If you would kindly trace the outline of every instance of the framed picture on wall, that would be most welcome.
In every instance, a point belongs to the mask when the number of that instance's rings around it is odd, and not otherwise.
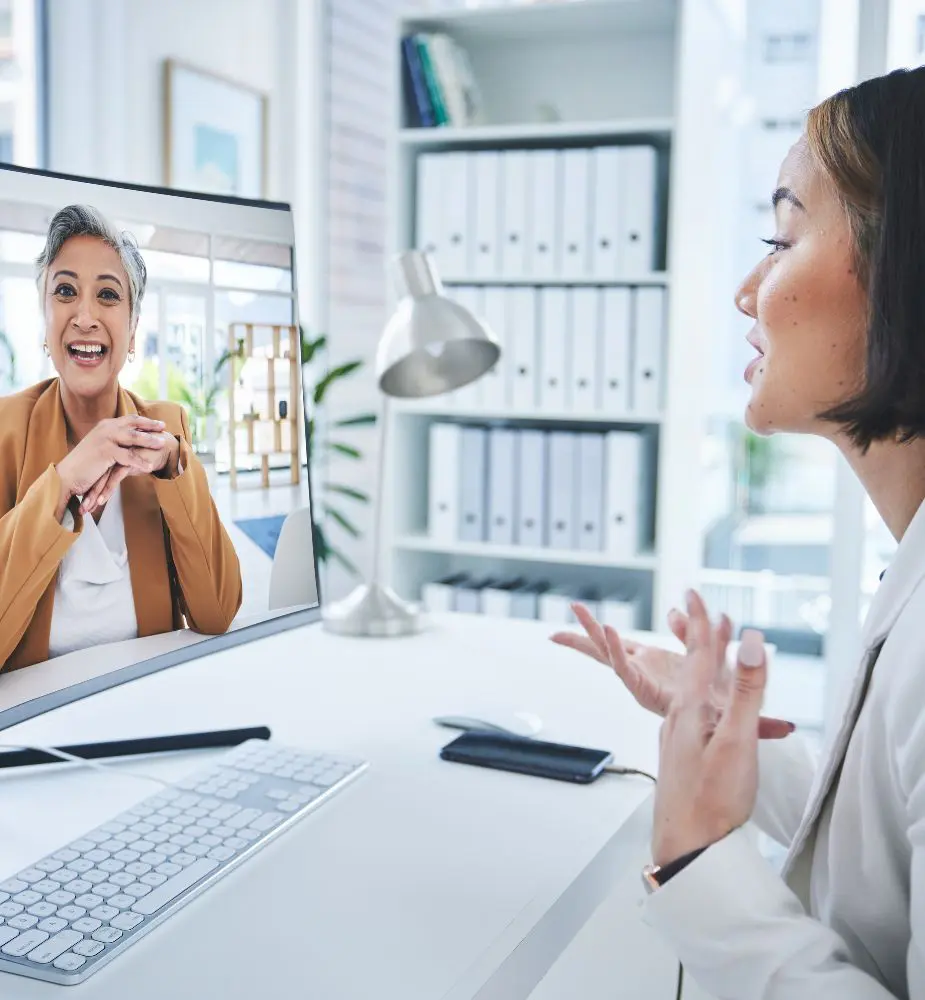
[[[164,181],[167,186],[211,194],[256,199],[265,198],[267,194],[267,149],[268,103],[266,95],[252,88],[173,60],[164,60]]]

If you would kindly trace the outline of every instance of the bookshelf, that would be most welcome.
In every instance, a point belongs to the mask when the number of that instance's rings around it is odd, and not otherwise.
[[[605,278],[458,273],[437,261],[449,295],[459,286],[490,288],[663,288],[667,299],[662,403],[655,412],[581,411],[568,408],[464,405],[451,398],[391,402],[387,409],[386,486],[382,513],[384,565],[393,586],[405,597],[419,600],[423,584],[456,572],[542,579],[554,587],[630,587],[639,595],[644,626],[664,627],[666,613],[700,577],[702,532],[696,485],[700,482],[700,446],[705,405],[701,391],[707,346],[696,335],[732,306],[732,290],[714,288],[710,258],[724,255],[722,227],[710,226],[710,197],[722,198],[724,116],[702,112],[715,105],[737,28],[711,0],[585,0],[570,2],[414,12],[397,19],[394,43],[394,119],[388,201],[390,219],[388,250],[396,253],[416,243],[418,164],[423,155],[444,152],[589,149],[606,146],[650,145],[657,150],[659,202],[657,248],[652,269]],[[628,429],[648,430],[658,440],[651,508],[655,543],[630,556],[617,558],[606,552],[433,539],[428,532],[429,428],[436,421],[488,427],[607,432]],[[473,123],[422,127],[410,121],[401,65],[401,38],[419,32],[444,34],[465,49],[481,96],[481,113]]]

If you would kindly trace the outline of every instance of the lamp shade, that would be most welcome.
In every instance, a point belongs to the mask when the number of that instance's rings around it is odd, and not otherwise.
[[[500,357],[498,340],[488,327],[463,307],[447,298],[432,259],[421,251],[413,250],[398,255],[395,262],[396,282],[401,299],[380,340],[376,362],[377,379],[381,391],[389,397],[416,398],[440,395],[471,383],[491,369]]]

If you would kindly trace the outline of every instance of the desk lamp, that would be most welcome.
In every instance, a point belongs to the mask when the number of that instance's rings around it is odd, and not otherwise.
[[[381,581],[381,550],[388,398],[422,398],[440,395],[472,383],[492,368],[501,354],[496,336],[467,310],[447,297],[431,257],[415,249],[398,255],[394,261],[395,281],[400,300],[381,337],[377,350],[376,371],[378,386],[384,396],[380,427],[372,579],[355,589],[348,597],[321,610],[326,629],[342,635],[386,637],[413,634],[421,629],[421,617],[418,605],[403,600]]]

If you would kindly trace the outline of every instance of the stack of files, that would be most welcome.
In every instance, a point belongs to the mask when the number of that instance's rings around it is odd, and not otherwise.
[[[630,282],[653,273],[659,264],[658,154],[652,145],[581,149],[483,150],[419,153],[416,165],[416,248],[434,253],[443,279],[458,281],[528,280],[539,285],[552,281]]]
[[[410,127],[467,126],[476,121],[480,113],[481,98],[466,51],[448,35],[441,33],[418,33],[402,38],[402,74],[407,120]]]
[[[470,426],[437,421],[429,429],[428,532],[434,541],[485,543],[578,552],[606,552],[617,560],[630,559],[651,546],[654,535],[654,434],[635,431],[582,432]]]

